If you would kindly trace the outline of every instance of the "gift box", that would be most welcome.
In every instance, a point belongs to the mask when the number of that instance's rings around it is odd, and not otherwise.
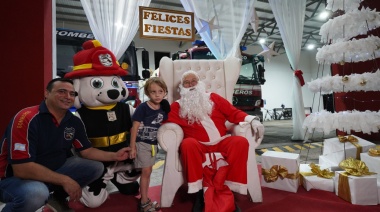
[[[319,158],[319,165],[325,167],[329,168],[332,171],[340,171],[344,170],[340,168],[339,165],[340,162],[345,159],[344,156],[344,152],[335,152],[337,153],[333,153],[325,155],[320,155]]]
[[[325,178],[317,176],[317,174],[313,173],[311,169],[310,164],[301,164],[299,170],[301,177],[300,176],[301,183],[306,190],[308,191],[312,189],[324,190],[327,191],[334,192],[334,179],[332,178]],[[320,170],[327,169],[327,167],[320,166]]]
[[[299,185],[299,154],[282,152],[268,151],[261,155],[262,175],[261,182],[262,186],[270,188],[292,192],[296,193],[298,189]]]
[[[380,204],[380,183],[378,180],[377,184],[378,196],[378,204]],[[379,175],[379,174],[378,173],[378,175]]]
[[[342,140],[346,140],[344,142],[340,142],[339,137],[327,139],[324,140],[323,151],[323,155],[326,155],[339,152],[343,152],[343,156],[344,158],[348,158],[352,157],[353,158],[360,159],[360,153],[367,152],[371,148],[377,147],[375,146],[377,145],[373,143],[356,136],[352,135],[348,136],[341,137]],[[355,138],[358,141],[354,142]]]
[[[372,175],[356,176],[350,175],[346,175],[344,171],[337,171],[334,178],[335,190],[336,195],[347,201],[351,202],[352,204],[359,205],[377,205],[379,201],[378,197],[378,193],[377,182],[376,174]],[[347,177],[348,183],[345,183],[345,177]],[[342,188],[341,192],[339,192],[339,188]]]
[[[377,173],[377,180],[379,184],[380,182],[380,157],[371,156],[367,153],[361,153],[361,161],[362,161],[366,164],[369,169],[370,172],[374,172]]]

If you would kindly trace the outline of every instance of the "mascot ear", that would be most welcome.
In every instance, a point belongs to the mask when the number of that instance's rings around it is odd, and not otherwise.
[[[123,98],[120,100],[123,101],[127,100],[127,99],[129,95],[129,91],[127,87],[126,86],[126,85],[123,81],[121,77],[119,75],[118,79],[120,84],[123,89],[124,87],[124,92],[126,93],[122,93]]]
[[[163,100],[160,102],[161,107],[166,114],[168,114],[170,111],[171,110],[169,102],[165,99],[161,99]]]
[[[74,88],[76,92],[76,95],[74,103],[74,107],[78,108],[77,109],[81,108],[81,104],[79,98],[78,91],[79,93],[80,84],[80,80],[78,79],[74,79],[73,81],[74,85]]]

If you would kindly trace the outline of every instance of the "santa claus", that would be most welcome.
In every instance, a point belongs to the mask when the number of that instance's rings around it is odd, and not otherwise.
[[[236,108],[224,98],[215,93],[206,93],[205,84],[199,80],[198,74],[193,71],[187,71],[182,76],[179,88],[181,98],[172,104],[167,122],[172,122],[177,124],[183,129],[184,135],[184,139],[180,146],[180,155],[184,172],[184,176],[188,183],[188,193],[198,193],[197,198],[192,211],[202,211],[203,205],[202,197],[203,197],[202,185],[203,171],[202,163],[206,160],[205,153],[214,152],[220,152],[226,160],[230,166],[225,183],[232,191],[243,194],[247,194],[247,163],[249,144],[246,138],[239,136],[232,136],[227,134],[226,121],[236,124],[244,121],[250,123],[259,143],[263,140],[264,128],[258,117],[250,115]]]

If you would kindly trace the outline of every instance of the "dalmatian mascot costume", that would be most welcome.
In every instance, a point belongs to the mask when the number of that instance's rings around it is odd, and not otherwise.
[[[121,69],[113,53],[109,50],[103,47],[98,40],[91,40],[83,43],[83,50],[77,53],[73,58],[74,66],[73,71],[66,74],[65,77],[73,79],[74,83],[74,87],[78,94],[73,105],[78,109],[76,114],[80,117],[85,126],[88,137],[94,147],[102,150],[115,152],[121,148],[129,145],[129,133],[132,126],[131,116],[135,110],[129,105],[121,102],[128,97],[128,90],[120,77],[127,74],[126,70]],[[81,202],[88,207],[93,208],[100,206],[107,198],[109,194],[105,187],[110,180],[117,187],[120,193],[131,195],[136,195],[139,191],[139,185],[137,180],[141,173],[134,169],[133,160],[127,159],[126,161],[120,162],[103,162],[105,168],[103,176],[83,189],[82,194]]]

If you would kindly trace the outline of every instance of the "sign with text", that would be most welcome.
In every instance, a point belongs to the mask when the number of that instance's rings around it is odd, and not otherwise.
[[[186,41],[194,41],[195,37],[194,28],[194,13],[189,12],[185,12],[155,8],[145,7],[139,6],[139,22],[140,38],[157,39],[177,40]]]

